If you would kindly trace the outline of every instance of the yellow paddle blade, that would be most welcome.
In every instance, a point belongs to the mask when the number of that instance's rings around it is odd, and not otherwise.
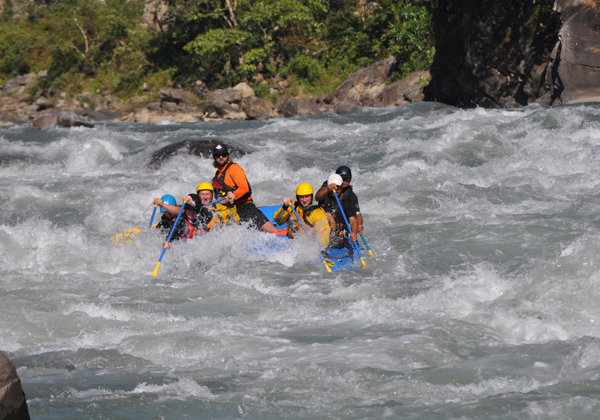
[[[369,249],[369,254],[374,258],[375,258],[374,256],[374,252],[373,254],[372,250]]]
[[[111,238],[112,246],[121,246],[134,240],[137,233],[141,232],[141,229],[137,228],[130,229],[122,233],[117,233]]]
[[[160,267],[161,262],[159,261],[156,266],[154,270],[151,274],[152,276],[156,276],[158,271],[159,265]]]
[[[367,268],[366,263],[365,264],[364,260],[362,256],[360,259],[362,263],[363,267],[363,268]]]
[[[330,265],[332,266],[336,265],[333,262],[327,259],[323,259],[323,262],[327,271],[330,272],[332,272],[331,268],[330,270]]]

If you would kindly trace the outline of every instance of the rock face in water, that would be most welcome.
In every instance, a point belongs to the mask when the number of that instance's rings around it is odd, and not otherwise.
[[[186,153],[200,157],[212,159],[212,150],[215,145],[221,143],[227,144],[229,148],[231,156],[234,158],[242,156],[246,154],[246,152],[232,145],[227,139],[217,138],[213,138],[209,139],[200,139],[196,140],[192,139],[181,141],[162,148],[152,154],[148,166],[151,168],[157,168],[164,162],[179,153]]]
[[[580,103],[600,101],[600,57],[596,49],[600,43],[600,31],[598,5],[595,1],[577,0],[542,0],[518,2],[501,2],[490,0],[475,2],[467,0],[440,0],[434,10],[434,28],[436,40],[436,54],[431,70],[431,82],[425,90],[425,99],[467,108],[478,106],[493,108],[524,106],[535,101],[543,105]]]
[[[0,420],[26,420],[30,419],[24,393],[21,386],[21,382],[14,365],[0,351]]]

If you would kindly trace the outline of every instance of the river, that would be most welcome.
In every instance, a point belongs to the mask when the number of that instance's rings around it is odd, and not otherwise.
[[[17,366],[32,418],[39,419],[422,419],[591,419],[600,408],[600,104],[496,110],[463,110],[427,103],[399,107],[367,108],[340,116],[330,112],[302,118],[172,124],[165,120],[155,124],[106,123],[92,128],[52,128],[40,131],[20,126],[0,126],[0,348]],[[252,250],[271,239],[268,235],[236,226],[173,245],[164,255],[157,277],[151,276],[161,252],[163,238],[146,229],[125,246],[110,246],[113,234],[149,224],[153,198],[169,193],[179,199],[215,174],[209,160],[180,153],[156,170],[146,167],[151,153],[179,140],[219,137],[249,153],[236,161],[246,170],[257,206],[280,204],[303,181],[317,188],[340,165],[349,165],[365,222],[364,234],[376,258],[363,251],[367,268],[329,273],[315,259],[313,244],[298,240],[288,252],[258,253]]]

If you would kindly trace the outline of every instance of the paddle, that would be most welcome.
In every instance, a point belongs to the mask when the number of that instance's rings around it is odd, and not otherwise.
[[[363,235],[361,234],[360,236],[370,255],[374,258],[374,255],[369,246]]]
[[[302,220],[298,215],[294,207],[293,203],[290,204],[290,205],[296,217],[300,222],[307,236],[309,236],[309,234]],[[322,261],[325,267],[328,272],[332,272],[332,271],[329,267],[324,258],[321,254],[319,254]]]
[[[333,190],[334,197],[335,197],[338,204],[340,210],[342,214],[350,235],[352,235],[352,230],[338,197],[336,192],[334,191]],[[361,261],[364,268],[366,268],[366,265],[363,258],[358,245],[356,241],[352,241],[353,245],[359,256]]]
[[[156,212],[156,210],[158,206],[156,205],[155,204],[151,217],[150,222],[148,226],[148,228],[152,227],[153,220]]]
[[[182,205],[175,222],[172,228],[168,237],[167,242],[170,242],[179,220],[185,206],[185,201],[183,205]],[[154,276],[156,276],[163,257],[165,253],[167,248],[163,248],[163,250],[160,256],[156,266],[154,270],[151,274]],[[204,207],[207,207],[213,204],[215,204],[226,199],[226,197],[223,197],[219,199],[204,205]]]

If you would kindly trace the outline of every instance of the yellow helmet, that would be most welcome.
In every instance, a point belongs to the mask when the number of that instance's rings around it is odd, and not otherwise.
[[[296,194],[297,196],[310,195],[312,196],[314,194],[313,187],[308,183],[303,183],[299,184],[296,190]]]
[[[212,185],[211,184],[207,182],[202,182],[204,183],[199,184],[196,189],[197,193],[202,190],[209,190],[214,193],[214,189]]]

